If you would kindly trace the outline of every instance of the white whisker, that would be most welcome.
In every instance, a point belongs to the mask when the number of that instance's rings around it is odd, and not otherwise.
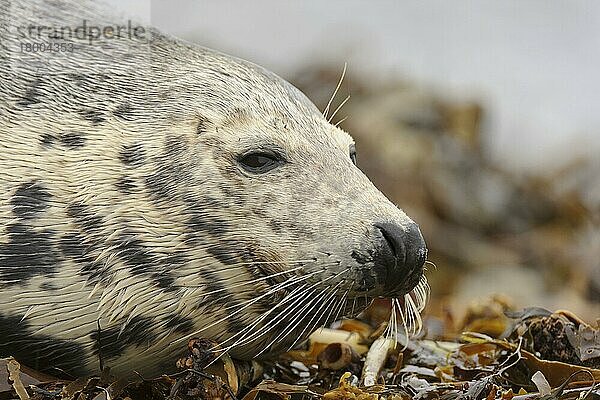
[[[296,316],[288,322],[290,325],[286,327],[286,329],[281,330],[279,334],[274,338],[266,345],[265,345],[261,351],[256,354],[257,356],[268,350],[275,343],[280,339],[289,333],[293,331],[296,327],[302,320],[304,316],[303,313],[306,309],[311,306],[315,299],[314,297],[307,303],[301,308],[296,311],[297,307],[302,305],[306,297],[314,294],[314,290],[307,292],[305,296],[297,300],[298,305],[289,310],[286,314],[281,316],[281,320],[277,322],[285,321],[285,319],[291,312],[296,312]]]
[[[227,351],[234,347],[242,345],[258,339],[271,331],[289,314],[301,305],[303,300],[317,291],[318,287],[328,280],[338,277],[346,271],[341,272],[319,281],[307,287],[302,286],[302,290],[295,294],[290,293],[281,301],[258,318],[241,332],[235,335],[236,337],[243,333],[232,345],[227,348]],[[270,314],[289,301],[293,301],[270,319],[268,323],[252,334],[248,335],[257,325],[269,316]],[[314,300],[315,304],[319,296],[316,296],[306,305],[302,311],[309,307]],[[267,348],[279,338],[281,334],[265,347]],[[230,337],[225,343],[231,341]],[[297,314],[302,317],[302,312]],[[297,319],[295,318],[290,322],[293,322]],[[287,331],[282,331],[283,335]],[[297,323],[301,322],[300,318]]]
[[[316,272],[299,277],[289,279],[275,286],[271,289],[265,293],[259,296],[246,301],[237,305],[230,306],[225,308],[225,310],[230,309],[233,307],[237,307],[242,304],[247,303],[232,313],[227,315],[200,329],[190,334],[174,340],[170,343],[172,344],[185,340],[189,337],[196,335],[218,324],[223,322],[232,316],[238,314],[255,303],[261,299],[265,297],[288,287],[301,281],[308,279],[314,275],[322,271],[314,271]]]
[[[324,111],[323,112],[324,117],[327,119],[329,110],[332,102],[337,94],[340,88],[346,73],[347,67],[347,63],[344,63],[344,67],[341,76],[335,89]]]
[[[345,116],[336,123],[335,122],[334,126],[337,127],[341,124],[346,120],[348,119],[348,116]]]
[[[279,335],[275,338],[261,350],[258,354],[261,354],[269,348],[273,344],[283,336],[291,331],[301,322],[305,315],[299,312],[298,315],[289,322],[291,324],[298,321],[290,327],[285,330],[281,331]],[[348,271],[349,270],[344,270],[339,273],[335,275],[333,275],[319,283],[320,284],[328,280],[339,276]],[[343,283],[342,279],[332,290],[335,295],[335,290]],[[310,305],[313,302],[309,302]],[[307,308],[305,307],[303,310]]]
[[[302,267],[297,267],[289,270],[283,271],[251,280],[241,282],[233,285],[229,285],[225,288],[223,288],[207,292],[202,292],[202,295],[207,295],[217,293],[223,291],[227,291],[233,288],[246,285],[270,279],[276,276],[283,275],[305,268],[301,266]],[[207,285],[181,285],[177,287],[196,288],[204,287]]]
[[[338,319],[342,310],[344,307],[346,300],[347,295],[349,291],[347,289],[340,299],[339,304],[341,305],[335,307],[337,310],[332,321],[333,322],[338,321]]]
[[[304,296],[310,288],[306,288],[306,285],[302,285],[292,291],[281,301],[271,308],[266,311],[252,323],[247,326],[235,335],[221,343],[222,344],[235,340],[233,344],[228,347],[227,351],[233,348],[250,342],[267,333],[272,329],[271,322],[276,321],[277,324],[277,316],[289,309],[290,305],[288,305],[266,324],[253,334],[249,336],[248,335],[252,330],[272,313],[287,303],[291,301],[291,305],[295,304],[297,299]]]
[[[430,287],[424,274],[420,279],[418,284],[408,293],[404,295],[402,300],[397,298],[392,299],[390,315],[387,327],[384,332],[385,337],[391,337],[397,340],[399,332],[399,323],[403,328],[406,340],[419,334],[423,327],[423,323],[421,313],[424,309],[430,296]],[[398,319],[399,315],[400,321]]]
[[[290,346],[289,345],[288,351],[290,351],[303,336],[308,330],[314,319],[320,315],[320,310],[325,306],[326,302],[321,300],[328,296],[328,291],[324,290],[319,293],[315,298],[316,301],[307,314],[312,313],[312,317],[301,332]],[[314,310],[315,306],[319,306],[318,309]]]
[[[330,117],[328,118],[328,122],[331,122],[332,120],[340,109],[343,107],[350,98],[352,96],[348,95],[338,106],[334,111]]]

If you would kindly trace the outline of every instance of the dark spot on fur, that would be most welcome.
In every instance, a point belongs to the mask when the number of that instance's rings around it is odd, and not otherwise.
[[[199,117],[198,120],[198,122],[196,128],[196,132],[199,136],[200,135],[204,133],[207,132],[207,124],[208,120],[207,119],[203,117]]]
[[[86,257],[86,247],[83,243],[83,238],[79,234],[74,232],[70,232],[62,236],[60,243],[60,248],[64,256],[75,260],[80,261]]]
[[[38,275],[42,275],[47,276],[53,274],[59,261],[56,255],[53,246],[53,232],[47,231],[37,231],[33,227],[20,223],[16,223],[7,226],[6,231],[8,242],[0,245],[0,280],[5,281],[15,281],[13,282],[3,282],[6,284],[16,284],[23,283],[32,277]]]
[[[135,115],[133,114],[133,110],[130,104],[128,103],[122,103],[113,111],[113,115],[118,118],[124,120],[128,121],[132,121],[135,119]]]
[[[164,151],[161,155],[155,158],[155,170],[145,180],[145,185],[152,200],[159,206],[163,206],[166,199],[172,199],[177,197],[184,199],[189,196],[188,188],[192,181],[191,171],[192,166],[183,156],[188,147],[186,139],[182,137],[169,136],[165,142]]]
[[[194,329],[194,324],[192,319],[178,315],[174,317],[167,317],[165,320],[165,326],[168,328],[174,328],[174,332],[184,334],[191,333]]]
[[[39,103],[41,102],[39,88],[41,81],[40,79],[36,79],[26,91],[24,95],[16,102],[17,105],[22,106],[28,106]]]
[[[86,120],[90,122],[94,125],[97,125],[103,123],[106,119],[103,113],[102,112],[98,110],[88,109],[89,110],[84,110],[80,111],[80,115]]]
[[[178,260],[173,257],[169,258],[164,255],[158,254],[148,247],[138,238],[133,234],[129,233],[125,233],[116,240],[114,246],[115,250],[115,254],[124,264],[130,268],[131,273],[135,275],[146,274],[150,275],[158,286],[163,289],[170,290],[177,290],[174,286],[174,279],[170,271]]]
[[[97,355],[99,354],[105,358],[113,358],[122,355],[128,347],[133,346],[137,347],[145,345],[147,343],[152,343],[157,338],[153,328],[156,324],[151,317],[135,316],[122,329],[121,325],[105,329],[95,330],[90,333],[90,337],[94,342],[93,353]]]
[[[187,151],[188,145],[185,137],[181,137],[170,135],[172,136],[168,136],[165,145],[165,156],[169,159],[178,159],[181,155]]]
[[[20,362],[35,370],[55,375],[64,375],[61,370],[65,371],[74,375],[86,375],[89,371],[85,370],[86,353],[82,345],[70,340],[58,339],[48,335],[33,333],[37,328],[32,328],[26,319],[19,316],[0,313],[0,357],[14,356]]]
[[[103,225],[103,221],[102,217],[93,214],[89,207],[82,203],[78,202],[74,202],[69,204],[66,210],[67,215],[74,220],[80,226],[87,232],[92,231],[97,231],[101,229]]]
[[[118,191],[125,194],[130,194],[134,192],[137,188],[137,186],[135,182],[132,178],[125,176],[121,176],[121,177],[117,179],[115,185]]]
[[[280,221],[274,220],[269,220],[268,223],[269,227],[270,226],[274,233],[281,233],[283,230],[284,226]]]
[[[66,76],[70,79],[77,82],[81,82],[87,80],[87,76],[79,73],[67,73]]]
[[[145,159],[145,151],[142,144],[138,143],[128,146],[124,146],[119,155],[119,159],[120,159],[122,163],[135,167],[142,165]]]
[[[41,184],[35,181],[22,184],[17,190],[11,200],[11,203],[13,207],[13,213],[18,217],[26,219],[34,218],[37,215],[45,210],[49,205],[48,203],[52,196],[50,194]]]
[[[83,147],[85,143],[85,139],[80,132],[66,132],[61,135],[60,138],[61,143],[66,147],[74,149]]]
[[[206,302],[223,307],[231,307],[232,311],[240,307],[237,295],[229,291],[222,281],[217,272],[203,269],[198,272],[206,282],[210,282],[211,290],[213,293],[202,299],[203,305],[201,306],[206,307]],[[228,315],[226,322],[228,332],[238,332],[244,329],[246,325],[238,314],[233,314],[229,311],[225,311]]]
[[[40,142],[42,146],[47,147],[51,147],[54,143],[56,139],[56,137],[51,134],[46,133],[41,136]]]
[[[145,185],[148,190],[152,196],[153,200],[163,201],[168,198],[170,194],[174,193],[175,186],[174,182],[170,181],[164,176],[160,173],[156,173],[145,178]]]
[[[261,262],[265,261],[255,254],[250,244],[244,242],[228,239],[230,240],[222,240],[217,244],[208,246],[207,250],[209,254],[222,263],[228,265],[238,265],[243,262],[249,272],[253,267],[252,262]],[[208,301],[217,304],[224,304],[231,307],[231,309],[236,309],[239,305],[240,296],[229,291],[226,285],[220,278],[218,274],[212,270],[203,269],[198,272],[206,282],[210,282],[212,294],[208,295]],[[227,320],[228,332],[237,332],[245,327],[243,320],[236,315],[231,315]]]
[[[144,246],[141,240],[132,234],[127,234],[120,237],[116,242],[116,253],[123,262],[130,266],[132,273],[136,274],[152,272],[153,262],[150,250]]]
[[[98,244],[92,240],[85,237],[79,232],[70,232],[65,234],[60,238],[59,247],[64,257],[71,260],[80,267],[79,273],[90,278],[91,281],[95,281],[98,279],[103,277],[105,270],[105,266],[101,261],[97,261],[93,253],[99,251]]]
[[[227,233],[231,232],[231,226],[226,220],[196,212],[192,214],[188,221],[188,227],[193,232],[198,232],[203,235],[205,234],[217,238],[225,236]]]
[[[231,204],[232,202],[236,204],[240,207],[245,207],[246,202],[238,186],[236,189],[235,185],[219,183],[219,189],[221,190],[223,197],[227,197],[227,203]]]
[[[222,263],[226,265],[233,265],[238,263],[241,261],[238,254],[235,252],[231,252],[230,246],[223,246],[223,243],[219,243],[221,244],[213,245],[207,248],[207,252],[213,257]]]
[[[160,165],[153,174],[149,175],[145,180],[145,184],[147,189],[150,193],[152,200],[158,203],[163,204],[165,200],[174,198],[187,188],[185,184],[188,180],[190,172],[188,168],[183,164],[173,162],[166,164]]]
[[[268,215],[265,210],[262,206],[255,206],[257,207],[252,207],[252,213],[253,213],[257,216],[264,219],[268,218]]]
[[[93,213],[87,205],[79,202],[74,202],[69,205],[66,210],[66,214],[74,221],[75,229],[62,235],[59,241],[59,247],[63,256],[71,260],[80,267],[79,273],[87,277],[92,281],[109,277],[106,273],[106,267],[103,261],[97,261],[96,258],[101,251],[104,244],[101,236],[104,223],[102,217]]]

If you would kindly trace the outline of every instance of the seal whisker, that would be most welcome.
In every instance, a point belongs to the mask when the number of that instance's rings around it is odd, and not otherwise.
[[[268,310],[259,318],[255,320],[252,324],[247,326],[243,331],[238,333],[224,342],[225,343],[234,339],[242,334],[241,337],[237,338],[234,343],[226,348],[221,355],[226,353],[237,346],[240,346],[252,342],[269,333],[280,323],[284,321],[283,316],[288,314],[293,311],[295,305],[300,305],[305,298],[315,293],[316,289],[306,288],[304,286],[293,291],[298,293],[291,293],[281,302],[274,307]],[[270,314],[288,301],[292,302],[280,311],[263,326],[258,330],[250,335],[250,332],[263,320]],[[270,344],[265,347],[269,348]]]
[[[284,289],[287,287],[297,283],[304,280],[308,279],[314,275],[322,271],[317,271],[300,277],[292,278],[281,283],[277,285],[265,293],[261,295],[246,301],[244,305],[233,312],[196,331],[187,336],[196,335],[220,323],[221,323],[251,306],[253,304],[259,301],[263,298],[274,293]],[[182,337],[169,342],[172,344],[182,341],[186,339],[186,337]],[[225,310],[228,310],[234,307],[238,307],[237,306],[231,306],[225,307]]]
[[[224,268],[225,271],[232,268],[236,268],[240,266],[257,265],[261,265],[265,264],[267,265],[272,264],[276,265],[283,264],[281,265],[291,264],[306,263],[313,262],[315,259],[304,259],[300,260],[296,260],[276,261],[257,261],[241,262],[229,265]]]
[[[295,284],[305,280],[316,274],[318,272],[315,272],[310,275],[290,278],[276,285],[272,288],[258,297],[252,297],[249,299],[239,303],[228,305],[223,308],[225,310],[231,310],[236,308],[240,306],[244,306],[244,309],[250,306],[255,303],[259,300],[269,295],[276,293],[289,287]],[[229,315],[234,315],[233,313]]]
[[[328,123],[329,121],[330,123],[340,109],[343,107],[350,98],[352,96],[348,95],[338,106],[331,115],[328,119]]]
[[[203,295],[207,295],[229,290],[230,289],[255,283],[267,280],[277,276],[288,274],[292,272],[297,271],[304,267],[297,267],[292,269],[275,273],[258,278],[251,280],[244,281],[237,284],[229,285],[225,288],[215,290],[206,292],[202,292]],[[206,283],[205,285],[174,285],[174,287],[187,288],[199,288],[206,287]],[[232,279],[231,277],[228,277],[220,280],[225,281]]]
[[[383,333],[383,336],[387,338],[390,337],[394,337],[393,335],[393,331],[397,325],[396,320],[396,304],[395,299],[391,299],[391,305],[390,316],[386,327]]]
[[[301,317],[296,324],[288,328],[288,332],[294,329],[297,325],[305,316],[300,313],[294,320],[290,321],[290,323],[294,321],[297,318]],[[308,305],[310,305],[310,309],[312,309],[318,302],[317,303],[318,296],[313,298],[312,298]],[[335,294],[335,287],[331,289],[332,293]],[[304,310],[309,307],[304,307],[303,312]],[[284,330],[280,336],[284,333],[286,332]],[[274,341],[278,339],[279,337],[274,339]],[[330,280],[333,276],[329,278]],[[308,314],[308,312],[305,313]]]
[[[324,118],[328,119],[328,114],[331,104],[338,92],[340,88],[346,73],[347,68],[347,64],[345,61],[342,73],[337,85],[330,99],[327,104],[326,108],[324,109],[323,114]]]
[[[321,301],[329,295],[329,291],[325,290],[320,293],[316,296],[316,300],[314,304],[311,308],[307,314],[312,314],[312,318],[308,321],[304,328],[294,341],[289,347],[287,351],[290,351],[309,329],[314,320],[320,316],[320,311],[324,308],[328,301]],[[332,295],[334,295],[336,291],[332,291]],[[318,306],[318,307],[315,311],[314,309]]]
[[[340,281],[337,285],[332,288],[332,291],[333,295],[329,301],[330,302],[329,306],[328,306],[330,310],[321,327],[324,327],[330,320],[331,315],[333,311],[333,307],[332,307],[335,303],[335,294],[337,294],[337,289],[343,282],[344,281]]]
[[[411,336],[415,336],[422,330],[423,324],[421,314],[425,307],[429,296],[429,285],[425,276],[426,275],[422,275],[417,285],[409,292],[404,295],[402,299],[394,298],[391,301],[391,308],[390,317],[384,335],[387,337],[398,338],[398,324],[401,323],[407,340]],[[400,317],[400,321],[398,321],[398,314]]]
[[[261,332],[267,333],[269,329],[269,324],[263,326],[257,331],[250,336],[247,335],[261,322],[272,313],[280,307],[304,294],[306,290],[306,285],[303,285],[292,290],[289,294],[285,296],[283,300],[278,303],[273,307],[268,309],[260,316],[255,319],[256,320],[242,330],[220,344],[224,344],[234,340],[233,344],[227,347],[226,351],[228,351],[236,346],[248,343],[262,336]],[[270,322],[277,320],[274,317]],[[287,307],[283,310],[287,309]]]
[[[342,274],[340,272],[339,274],[330,276],[331,277],[326,278],[322,281],[316,283],[306,288],[306,291],[314,291],[313,289],[317,288],[325,282],[338,276]],[[286,311],[290,306],[283,310],[279,312],[277,316],[270,321],[271,322],[275,321],[274,327],[277,323],[279,323],[279,319],[282,313],[286,312]],[[258,333],[268,327],[269,327],[270,323],[261,328]],[[278,307],[283,301],[270,310],[272,311]],[[268,330],[262,334],[261,333],[261,337],[264,333],[268,332]],[[270,329],[272,328],[267,328]]]
[[[304,298],[309,296],[316,291],[321,284],[340,275],[345,271],[340,273],[329,277],[306,288],[304,292],[294,296],[296,300],[284,308],[265,325],[249,337],[241,338],[232,346],[245,344],[261,337],[273,330],[281,322],[284,317],[297,308],[296,304],[301,305],[301,302]],[[292,319],[289,323],[293,323],[298,318],[298,322],[291,328],[287,330],[294,329],[297,324],[302,321],[304,316],[299,312],[296,318]],[[281,336],[287,332],[283,330],[272,342],[265,347],[265,349],[271,346]],[[281,305],[284,302],[281,302],[260,318],[261,320]],[[304,308],[303,311],[314,302],[315,304],[319,296],[313,298]],[[259,321],[255,321],[252,325],[252,329],[256,326]]]
[[[408,344],[409,333],[408,330],[406,319],[404,314],[402,305],[400,303],[399,299],[394,299],[396,302],[398,311],[401,318],[403,328],[405,337],[405,342],[402,350],[404,350]]]
[[[349,291],[350,290],[346,290],[341,299],[339,308],[338,308],[336,313],[332,321],[333,322],[337,321],[345,306],[347,301],[347,295]]]
[[[430,265],[435,269],[437,269],[437,265],[433,262],[429,260],[427,260],[426,259],[425,264]]]
[[[348,119],[348,116],[344,116],[346,117],[341,118],[338,122],[334,124],[335,127],[339,127],[344,121]]]
[[[310,302],[304,304],[305,298],[310,296],[314,293],[315,289],[311,290],[307,290],[304,295],[300,297],[291,305],[287,308],[285,313],[280,313],[272,320],[277,322],[271,326],[273,330],[280,322],[287,322],[292,325],[281,330],[277,336],[276,336],[257,353],[257,356],[265,352],[275,343],[294,329],[302,320],[304,316],[302,313],[305,309],[311,305],[314,300],[314,296]],[[285,320],[287,316],[292,313],[297,314],[289,322]]]
[[[411,317],[410,324],[411,332],[414,336],[421,331],[422,327],[422,321],[421,317],[420,312],[413,299],[411,295],[407,294],[405,297],[405,303],[407,308],[407,312]]]

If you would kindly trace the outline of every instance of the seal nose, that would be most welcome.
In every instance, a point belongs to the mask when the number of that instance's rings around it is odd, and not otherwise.
[[[380,234],[380,245],[375,260],[377,273],[381,276],[385,292],[389,294],[403,294],[409,291],[418,283],[423,271],[423,267],[427,254],[426,244],[417,224],[412,223],[405,228],[399,225],[392,223],[379,223],[375,225]]]

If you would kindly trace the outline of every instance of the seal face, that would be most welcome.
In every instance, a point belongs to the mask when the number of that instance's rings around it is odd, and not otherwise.
[[[0,161],[0,356],[12,355],[35,368],[55,373],[54,367],[78,375],[97,371],[102,361],[118,374],[135,370],[150,375],[173,361],[189,336],[204,336],[219,342],[238,358],[262,357],[285,351],[316,328],[345,313],[361,311],[374,296],[402,297],[421,281],[427,248],[416,224],[379,192],[357,166],[353,140],[347,133],[329,123],[310,101],[289,83],[253,64],[150,31],[143,66],[126,62],[130,49],[124,41],[111,43],[110,52],[94,46],[80,46],[65,61],[45,60],[43,54],[30,54],[18,63],[0,63]],[[5,9],[26,26],[37,23],[26,9],[37,4],[27,2]],[[56,14],[73,18],[74,4],[57,2]],[[1,32],[11,45],[18,41],[9,31]],[[77,69],[64,71],[67,61]]]

